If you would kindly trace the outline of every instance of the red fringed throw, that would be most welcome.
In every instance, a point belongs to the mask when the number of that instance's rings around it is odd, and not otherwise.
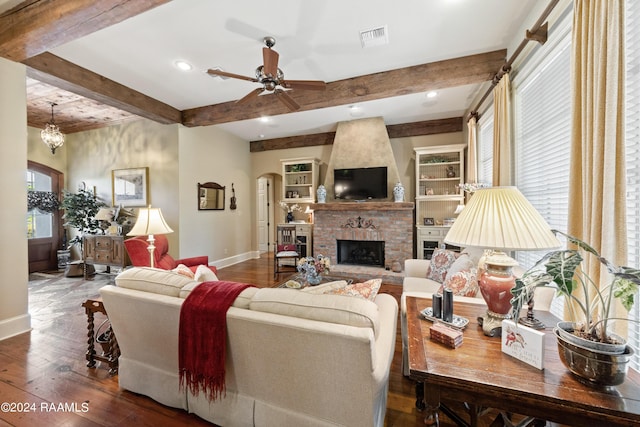
[[[205,393],[208,400],[211,401],[224,396],[226,390],[225,383],[226,331],[226,312],[240,293],[250,285],[241,283],[222,281],[214,282],[204,282],[191,291],[182,306],[180,314],[179,335],[179,364],[180,386],[187,387],[190,392],[197,396],[201,391]]]

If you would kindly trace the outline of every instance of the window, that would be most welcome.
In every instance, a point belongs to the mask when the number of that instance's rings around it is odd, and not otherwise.
[[[27,236],[29,239],[36,238],[50,238],[53,234],[53,215],[50,213],[42,212],[36,208],[27,211]],[[26,171],[27,191],[52,191],[52,180],[50,176],[33,170]]]
[[[637,268],[640,264],[640,119],[638,115],[640,108],[640,27],[640,1],[626,1],[626,10],[626,106],[626,126],[625,133],[626,147],[627,199],[628,265]],[[634,369],[640,370],[640,324],[629,322],[628,340],[636,352],[631,364]],[[640,321],[640,303],[636,294],[636,302],[630,313],[630,318]]]
[[[515,93],[514,99],[516,154],[515,180],[517,186],[552,228],[566,231],[567,227],[571,132],[571,65],[570,36],[568,35],[547,54],[545,59],[537,65],[514,85]],[[522,252],[517,253],[517,259],[524,267],[531,267],[545,252]]]

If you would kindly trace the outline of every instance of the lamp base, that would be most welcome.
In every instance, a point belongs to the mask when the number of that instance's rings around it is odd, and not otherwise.
[[[485,335],[491,337],[500,337],[502,334],[502,322],[504,319],[508,319],[511,317],[508,315],[504,315],[495,313],[489,310],[483,315],[477,318],[478,322],[482,327]]]
[[[546,326],[539,320],[532,316],[531,317],[527,316],[528,317],[522,317],[519,319],[519,323],[523,325],[537,330],[541,330],[545,329]]]

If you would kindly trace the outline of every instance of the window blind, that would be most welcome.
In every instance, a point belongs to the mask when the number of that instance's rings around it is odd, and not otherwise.
[[[640,108],[640,1],[626,1],[626,23],[626,60],[625,127],[627,190],[627,223],[628,245],[628,265],[637,268],[640,264],[640,118],[638,114]],[[636,351],[631,363],[632,368],[640,371],[640,325],[629,321],[628,336],[628,342]],[[640,303],[636,294],[635,304],[630,313],[630,319],[640,320]]]
[[[560,43],[515,86],[514,109],[516,148],[516,185],[552,228],[566,231],[567,226],[569,179],[571,115],[571,93],[570,38],[567,34]],[[515,256],[522,267],[529,268],[547,251],[536,252],[521,251]]]

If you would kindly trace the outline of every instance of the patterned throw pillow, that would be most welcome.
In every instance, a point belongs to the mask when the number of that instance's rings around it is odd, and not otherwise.
[[[448,275],[443,285],[438,292],[442,293],[445,288],[453,290],[453,295],[469,297],[476,297],[479,289],[477,278],[477,269],[475,268],[455,272],[454,274]]]
[[[374,300],[381,286],[381,279],[371,279],[361,283],[355,283],[338,288],[329,290],[327,294],[355,296],[372,301]]]
[[[194,279],[195,274],[194,273],[190,268],[183,264],[179,264],[177,267],[172,270],[172,271],[185,276],[191,279]]]
[[[452,251],[438,248],[434,250],[427,273],[427,278],[435,281],[439,283],[444,283],[448,271],[455,261],[457,257],[456,253]]]

